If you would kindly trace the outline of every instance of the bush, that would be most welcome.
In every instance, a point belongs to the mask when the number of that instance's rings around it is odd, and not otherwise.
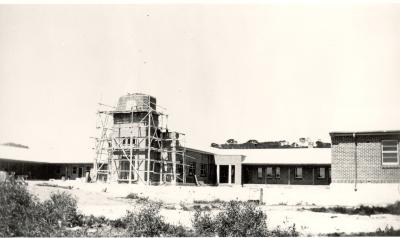
[[[195,210],[192,221],[193,227],[198,234],[202,236],[213,236],[215,232],[214,220],[213,219],[209,211],[205,211],[200,209],[196,207]]]
[[[128,211],[127,215],[125,216],[124,221],[126,225],[127,232],[129,236],[160,236],[168,231],[168,225],[164,221],[163,217],[159,213],[160,206],[158,203],[150,202],[147,204],[142,206],[139,211],[135,212]]]
[[[278,226],[274,229],[268,232],[268,236],[283,237],[294,237],[299,236],[299,233],[296,228],[295,224],[290,225],[287,221],[285,221],[283,222],[284,226]]]
[[[10,182],[0,183],[0,236],[48,236],[53,232],[55,228],[54,224],[48,222],[46,214],[46,210],[42,204],[38,200],[38,199],[29,194],[25,187],[25,186]]]
[[[140,197],[135,193],[129,193],[126,197],[126,198],[131,199],[137,199]]]
[[[71,195],[65,192],[51,194],[50,199],[45,201],[42,203],[34,196],[33,196],[27,191],[26,187],[13,182],[8,182],[4,183],[0,183],[0,236],[47,236],[59,234],[63,226],[67,226],[82,225],[82,216],[77,211],[77,202]]]
[[[69,193],[63,192],[58,192],[50,194],[50,199],[45,201],[43,205],[46,210],[46,217],[47,221],[51,224],[65,226],[70,227],[78,225],[82,225],[82,220],[83,216],[77,213],[77,201]]]
[[[266,221],[267,216],[257,205],[253,203],[234,201],[224,204],[223,210],[213,217],[210,212],[197,210],[196,211],[192,220],[193,226],[198,235],[202,236],[209,235],[213,233],[219,236],[266,236],[268,233]]]

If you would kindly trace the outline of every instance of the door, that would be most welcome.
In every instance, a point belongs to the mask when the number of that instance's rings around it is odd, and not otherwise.
[[[79,167],[78,172],[78,178],[84,177],[83,176],[83,167]]]

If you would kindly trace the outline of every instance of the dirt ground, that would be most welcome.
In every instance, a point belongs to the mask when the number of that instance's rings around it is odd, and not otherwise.
[[[52,192],[59,191],[68,191],[78,200],[78,207],[81,212],[86,215],[104,216],[111,219],[115,219],[124,216],[127,210],[135,210],[135,201],[125,197],[130,193],[135,193],[143,197],[148,197],[153,200],[160,201],[164,203],[161,213],[169,223],[180,224],[187,227],[191,227],[191,219],[193,211],[187,211],[186,207],[191,206],[196,201],[210,201],[217,199],[226,201],[233,200],[260,200],[260,187],[220,187],[166,186],[152,186],[148,187],[139,185],[91,183],[84,183],[77,181],[51,181],[46,183],[72,187],[72,189],[36,186],[44,181],[29,181],[28,190],[42,200],[47,199]],[[266,211],[268,218],[268,224],[270,228],[281,226],[296,224],[296,228],[305,236],[339,232],[351,233],[356,232],[372,232],[379,228],[391,226],[396,229],[400,229],[400,216],[387,214],[366,216],[310,212],[301,208],[331,205],[345,205],[350,206],[362,204],[386,204],[400,198],[396,197],[387,200],[387,196],[396,196],[396,190],[393,194],[387,193],[383,196],[377,195],[372,200],[370,196],[364,200],[367,202],[360,202],[360,196],[366,196],[361,193],[356,196],[352,193],[346,194],[346,189],[341,190],[341,196],[349,199],[333,197],[329,186],[297,186],[291,187],[283,186],[263,187],[263,200],[266,204],[261,207]]]

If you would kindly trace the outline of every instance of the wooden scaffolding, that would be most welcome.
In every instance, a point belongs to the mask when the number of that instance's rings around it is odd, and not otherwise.
[[[96,140],[96,157],[94,161],[94,179],[110,182],[121,182],[151,185],[160,184],[167,184],[186,183],[187,166],[185,162],[185,134],[174,132],[169,132],[167,126],[168,115],[162,110],[158,110],[154,102],[147,99],[148,103],[139,107],[132,106],[129,110],[121,110],[117,108],[110,110],[101,110],[97,111],[99,136]],[[98,104],[104,108],[104,104]]]

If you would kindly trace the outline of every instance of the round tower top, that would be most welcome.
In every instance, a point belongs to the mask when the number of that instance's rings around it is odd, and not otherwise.
[[[156,98],[152,96],[146,94],[140,93],[135,93],[131,94],[129,92],[128,94],[120,97],[118,101],[117,107],[116,111],[148,111],[151,109],[156,110]]]

